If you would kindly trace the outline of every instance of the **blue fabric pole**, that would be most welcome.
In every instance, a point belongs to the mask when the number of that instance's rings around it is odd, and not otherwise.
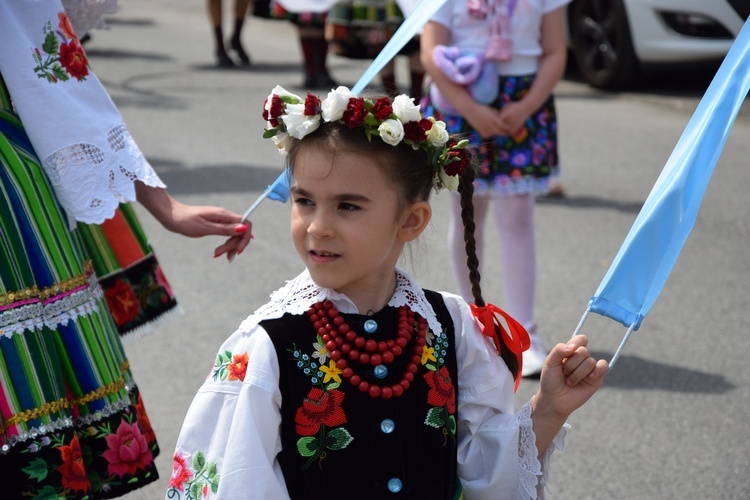
[[[379,72],[404,46],[410,40],[414,37],[421,28],[447,0],[420,0],[398,29],[363,74],[351,90],[355,94],[359,94]],[[266,197],[277,201],[286,202],[289,196],[289,189],[291,185],[291,180],[286,173],[282,173],[253,204],[243,215],[243,223]]]
[[[733,44],[693,115],[650,193],[623,244],[595,294],[589,302],[589,309],[637,330],[661,291],[693,226],[707,186],[735,119],[750,87],[750,22],[746,22]]]

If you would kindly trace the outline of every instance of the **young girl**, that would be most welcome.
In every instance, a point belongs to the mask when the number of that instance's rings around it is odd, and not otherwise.
[[[393,496],[430,499],[473,498],[538,498],[544,495],[550,453],[562,445],[565,419],[599,388],[608,364],[590,357],[584,335],[556,346],[547,359],[540,391],[514,415],[514,380],[518,385],[520,353],[529,340],[518,323],[482,300],[473,245],[471,213],[473,169],[462,143],[450,142],[443,122],[423,118],[409,97],[364,99],[339,86],[323,102],[309,93],[304,100],[277,86],[264,105],[267,133],[287,157],[288,174],[293,175],[291,233],[305,271],[272,294],[269,302],[250,315],[221,347],[213,369],[189,409],[178,441],[167,499],[196,498],[211,491],[221,498],[389,498]],[[471,307],[459,296],[422,289],[396,264],[405,244],[418,238],[430,220],[429,192],[442,187],[461,190],[475,302]]]
[[[481,256],[485,220],[491,204],[503,247],[501,266],[507,309],[530,333],[531,347],[524,355],[524,376],[538,375],[541,371],[546,352],[533,315],[536,274],[536,262],[533,218],[534,198],[550,190],[550,183],[558,176],[557,125],[552,90],[564,72],[566,57],[564,6],[571,0],[448,0],[425,26],[421,38],[422,62],[432,81],[431,91],[422,102],[425,113],[446,122],[449,132],[465,134],[479,157],[475,201],[478,249]],[[463,61],[473,57],[484,64],[483,75],[493,74],[494,92],[490,91],[490,85],[459,85],[443,71],[452,60],[439,57],[447,46],[456,49]],[[465,260],[457,197],[453,197],[455,205],[449,227],[449,247],[460,294],[467,300],[470,296],[470,283],[461,263]]]

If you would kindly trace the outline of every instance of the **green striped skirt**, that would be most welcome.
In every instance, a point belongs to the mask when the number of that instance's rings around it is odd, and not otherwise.
[[[326,23],[326,38],[331,44],[333,53],[340,56],[355,59],[374,59],[404,21],[404,16],[395,0],[348,0],[337,3],[329,12]],[[401,54],[408,55],[419,49],[418,41],[412,40],[402,49]]]
[[[153,459],[158,453],[157,443],[132,376],[119,334],[78,230],[72,231],[16,115],[0,106],[0,416],[0,469],[3,475],[2,494],[8,498],[113,498],[158,479]]]

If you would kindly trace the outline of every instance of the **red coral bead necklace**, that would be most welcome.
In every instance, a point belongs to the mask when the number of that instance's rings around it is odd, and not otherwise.
[[[361,391],[368,393],[370,397],[388,399],[401,396],[409,388],[420,363],[427,330],[426,320],[405,306],[399,308],[398,334],[396,338],[385,341],[377,341],[358,334],[349,326],[330,300],[325,300],[312,305],[307,312],[316,332],[321,338],[331,358],[342,372],[342,376]],[[390,385],[380,385],[362,380],[349,363],[354,362],[375,368],[390,364],[396,359],[405,354],[404,350],[414,336],[415,324],[417,331],[409,362],[400,381]]]

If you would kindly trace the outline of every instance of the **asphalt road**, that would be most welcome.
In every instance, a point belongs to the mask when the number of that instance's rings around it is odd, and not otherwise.
[[[705,197],[695,228],[658,301],[593,400],[573,416],[566,451],[553,459],[551,487],[554,499],[750,499],[750,427],[747,423],[750,391],[748,296],[750,213],[746,192],[749,186],[750,124],[744,109],[732,132]],[[263,123],[259,115],[264,98],[276,83],[301,93],[300,59],[294,29],[286,23],[248,18],[244,40],[254,62],[249,69],[221,70],[214,67],[212,40],[202,0],[128,0],[110,20],[110,31],[95,31],[87,50],[93,69],[111,93],[133,136],[176,198],[191,204],[218,204],[241,213],[279,173],[283,162],[269,142],[261,139]],[[573,331],[689,119],[712,75],[684,73],[653,80],[634,93],[593,92],[571,74],[557,88],[566,199],[540,200],[536,217],[539,267],[536,313],[542,336],[551,343],[565,340]],[[232,264],[211,257],[219,239],[190,240],[166,232],[142,209],[143,221],[184,311],[150,335],[126,343],[131,364],[162,447],[159,482],[128,496],[133,499],[162,499],[170,475],[172,450],[187,407],[212,364],[218,346],[254,308],[264,303],[269,293],[302,270],[288,236],[288,205],[266,201],[252,217],[255,238],[250,248]],[[402,263],[426,288],[453,290],[446,248],[446,196],[435,197],[433,225]],[[584,327],[596,354],[610,358],[626,329],[611,320],[592,315]],[[499,239],[490,228],[484,272],[485,295],[502,306],[502,291],[498,278]],[[367,63],[332,57],[331,73],[344,84],[353,85]],[[518,393],[519,406],[535,392],[538,381],[524,380]]]

